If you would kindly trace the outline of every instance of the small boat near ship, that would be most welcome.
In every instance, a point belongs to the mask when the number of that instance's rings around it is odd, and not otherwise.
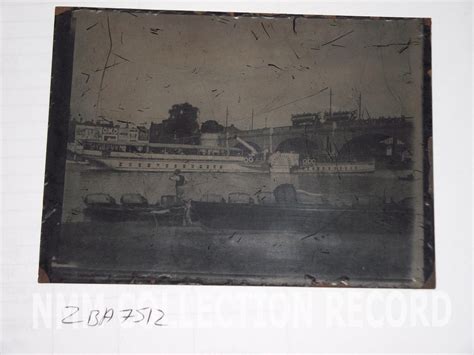
[[[110,195],[103,193],[94,193],[86,195],[83,199],[86,206],[84,210],[84,215],[93,220],[112,222],[135,221],[154,221],[163,225],[182,225],[184,213],[184,205],[176,200],[176,196],[170,195],[162,196],[160,202],[155,204],[149,204],[146,198],[139,194],[123,194],[119,203]]]
[[[261,192],[254,196],[241,192],[230,193],[227,199],[217,194],[207,194],[199,200],[192,200],[190,205],[177,201],[175,196],[170,195],[162,196],[160,203],[152,205],[140,194],[124,194],[118,203],[110,195],[101,193],[91,194],[84,197],[85,215],[94,220],[110,222],[127,221],[152,221],[161,225],[183,226],[185,214],[189,211],[191,221],[212,229],[303,231],[317,233],[323,231],[375,232],[380,230],[407,231],[412,227],[413,209],[408,201],[386,203],[376,199],[358,197],[352,202],[330,202],[326,196],[297,190],[290,184],[278,185],[273,192]]]

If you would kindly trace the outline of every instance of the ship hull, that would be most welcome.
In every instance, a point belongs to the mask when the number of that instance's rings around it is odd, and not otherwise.
[[[147,157],[143,155],[139,157],[134,158],[123,156],[115,156],[106,157],[91,155],[82,155],[88,160],[105,168],[120,171],[160,172],[173,172],[177,169],[185,173],[266,173],[270,170],[262,164],[255,163],[249,164],[236,160],[214,159],[211,157],[208,159],[183,156],[171,157]]]
[[[375,172],[375,162],[371,161],[372,162],[340,162],[336,163],[332,162],[328,163],[318,163],[306,165],[292,169],[292,173],[299,174],[360,174],[371,173]]]

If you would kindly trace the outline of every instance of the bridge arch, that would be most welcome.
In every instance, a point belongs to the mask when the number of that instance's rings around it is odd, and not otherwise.
[[[304,156],[313,156],[317,154],[320,149],[319,144],[315,140],[311,140],[307,138],[303,137],[296,137],[290,138],[284,140],[278,144],[275,150],[277,152],[288,153],[292,152],[297,153]]]
[[[380,162],[406,162],[411,161],[411,155],[410,146],[403,140],[400,137],[383,133],[369,133],[356,136],[344,143],[338,150],[338,156],[341,158],[357,158],[361,159],[366,158],[374,158]]]

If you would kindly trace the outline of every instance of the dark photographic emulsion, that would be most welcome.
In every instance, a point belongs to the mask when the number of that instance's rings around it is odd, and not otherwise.
[[[431,20],[419,18],[384,18],[233,13],[213,13],[77,8],[56,8],[39,282],[61,283],[122,283],[435,288],[431,129]]]

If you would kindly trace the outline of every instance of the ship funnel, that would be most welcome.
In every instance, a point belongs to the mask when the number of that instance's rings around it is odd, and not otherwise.
[[[248,143],[239,137],[237,136],[235,136],[235,138],[238,142],[244,146],[252,152],[252,154],[256,155],[258,153],[256,149]]]

